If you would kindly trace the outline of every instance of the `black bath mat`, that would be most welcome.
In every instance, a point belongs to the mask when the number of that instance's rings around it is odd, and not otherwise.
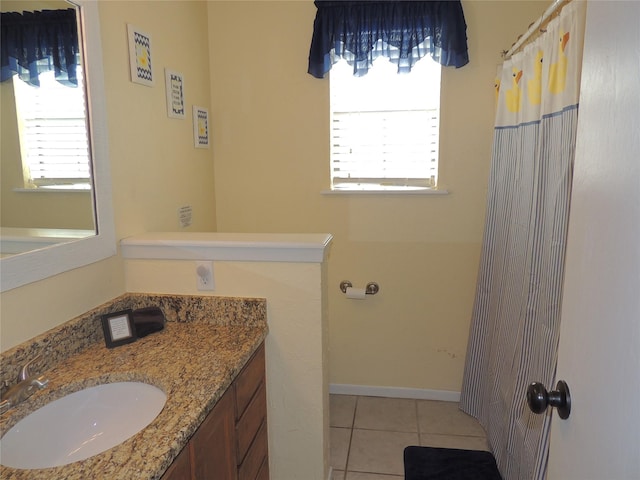
[[[404,449],[405,480],[502,480],[493,456],[490,452],[482,451],[426,447],[410,446]]]

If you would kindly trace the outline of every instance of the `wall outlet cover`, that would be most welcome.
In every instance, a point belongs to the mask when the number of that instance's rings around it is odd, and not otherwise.
[[[200,291],[211,291],[215,290],[215,285],[213,271],[213,261],[200,261],[196,263],[196,279],[197,289]]]

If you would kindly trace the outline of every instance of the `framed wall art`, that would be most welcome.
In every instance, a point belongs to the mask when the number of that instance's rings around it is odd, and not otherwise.
[[[182,74],[165,68],[166,93],[168,116],[171,118],[185,119],[184,79]]]
[[[194,139],[196,148],[209,148],[209,135],[208,110],[204,108],[196,106],[193,106]]]
[[[131,309],[107,314],[101,316],[103,330],[106,347],[113,348],[117,346],[134,342],[137,338],[135,327],[133,322],[132,311]]]
[[[148,86],[153,86],[154,82],[154,75],[152,67],[152,59],[151,36],[131,24],[127,24],[129,47],[131,81],[137,83]]]

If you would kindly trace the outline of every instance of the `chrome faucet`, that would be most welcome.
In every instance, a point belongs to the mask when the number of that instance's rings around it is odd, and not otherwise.
[[[23,366],[20,370],[17,383],[3,392],[0,398],[0,414],[5,413],[6,411],[22,402],[28,398],[37,390],[45,388],[50,381],[43,376],[38,376],[31,373],[31,368],[33,364],[41,359],[41,355],[38,355]]]

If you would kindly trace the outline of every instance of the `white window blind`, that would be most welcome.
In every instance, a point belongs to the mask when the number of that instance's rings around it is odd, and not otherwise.
[[[39,74],[40,87],[34,87],[14,77],[14,88],[19,121],[19,129],[22,158],[27,184],[40,187],[59,187],[90,188],[90,167],[84,89],[81,69],[77,67],[78,87],[63,86],[55,80],[53,71]]]
[[[395,66],[381,57],[365,77],[353,77],[352,67],[342,60],[333,66],[331,72],[331,181],[333,190],[347,189],[394,189],[433,188],[437,187],[439,122],[440,66],[427,57],[418,62],[409,74],[397,75]]]

